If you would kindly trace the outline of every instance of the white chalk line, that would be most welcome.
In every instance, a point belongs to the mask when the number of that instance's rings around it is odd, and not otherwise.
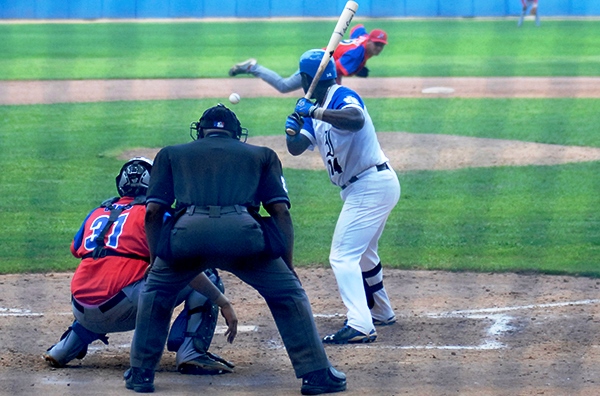
[[[406,346],[373,344],[358,344],[355,348],[382,349],[415,350],[494,350],[508,348],[505,344],[496,340],[505,334],[514,329],[514,327],[511,323],[514,317],[500,313],[505,312],[570,306],[587,305],[600,303],[600,299],[588,299],[586,300],[541,304],[536,304],[506,307],[498,307],[467,310],[459,310],[437,313],[427,313],[422,316],[434,319],[455,318],[460,318],[493,321],[486,333],[486,337],[482,339],[482,343],[478,345],[410,345]],[[333,318],[343,316],[345,316],[338,313],[333,314],[321,314],[313,315],[317,317]]]
[[[258,331],[258,326],[252,325],[240,325],[237,329],[238,333],[254,332]],[[107,347],[102,344],[91,344],[88,348],[88,352],[93,352],[104,351]],[[116,344],[110,343],[110,348],[123,349],[131,349],[131,343],[124,343]],[[218,325],[215,330],[215,334],[221,335],[225,333],[228,327],[224,325]]]
[[[43,315],[45,314],[32,312],[32,311],[27,309],[11,308],[0,307],[0,317],[3,316],[9,317],[30,316],[45,316]]]
[[[427,313],[420,316],[434,319],[455,318],[460,318],[493,321],[486,332],[486,336],[479,345],[410,345],[406,346],[374,344],[358,344],[355,348],[386,349],[413,350],[423,349],[448,350],[495,350],[508,347],[503,343],[496,340],[515,328],[510,323],[515,318],[501,313],[513,311],[563,307],[596,304],[600,303],[600,299],[588,299],[584,300],[541,304],[535,304],[505,307],[498,307],[464,310],[459,310],[437,313]],[[0,316],[14,316],[19,317],[44,316],[44,313],[36,313],[26,309],[0,307]],[[259,326],[249,325],[247,326],[238,326],[238,332],[256,332]],[[332,314],[314,314],[314,318],[331,318],[344,317],[344,314],[336,313]],[[220,325],[216,327],[215,334],[224,334],[228,327]],[[130,348],[130,344],[118,344],[116,348]],[[60,312],[53,315],[70,315],[70,312]],[[91,349],[102,349],[102,347],[94,347]]]
[[[457,310],[443,313],[433,314],[428,314],[429,317],[433,317],[437,316],[444,317],[458,316],[478,314],[506,312],[510,311],[525,310],[547,308],[551,308],[582,305],[588,305],[600,303],[600,299],[586,299],[588,300],[583,300],[567,302],[563,302],[540,304],[523,305],[519,306],[505,307],[499,307],[468,310]]]

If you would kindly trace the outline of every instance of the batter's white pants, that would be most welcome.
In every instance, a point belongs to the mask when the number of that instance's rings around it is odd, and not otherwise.
[[[366,334],[374,329],[373,318],[386,319],[393,317],[394,313],[385,288],[375,293],[375,305],[372,310],[369,309],[363,283],[362,273],[371,270],[379,264],[378,242],[390,213],[400,198],[400,186],[396,173],[391,169],[379,172],[369,173],[343,190],[340,195],[344,203],[335,228],[329,259],[343,302],[348,310],[347,317],[349,326]],[[383,275],[381,271],[378,275],[381,282]]]

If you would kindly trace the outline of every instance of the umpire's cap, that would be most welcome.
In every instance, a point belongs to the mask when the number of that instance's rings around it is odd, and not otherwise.
[[[300,72],[308,75],[313,79],[325,54],[325,51],[321,49],[313,49],[305,52],[301,57],[299,63],[299,68]],[[333,59],[330,59],[324,71],[319,80],[320,81],[332,80],[337,78],[336,68]]]
[[[192,123],[192,124],[198,132],[198,138],[203,138],[204,136],[203,129],[221,129],[229,131],[233,134],[235,138],[239,140],[243,134],[241,124],[236,115],[228,108],[220,103],[215,106],[208,109],[204,112],[198,123]]]

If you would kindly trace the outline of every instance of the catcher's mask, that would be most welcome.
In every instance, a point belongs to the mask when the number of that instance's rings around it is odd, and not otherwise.
[[[153,161],[144,157],[134,157],[125,163],[116,177],[116,184],[118,192],[121,197],[127,196],[134,197],[146,195],[150,180],[150,173],[153,165]]]
[[[219,129],[226,130],[232,133],[234,139],[240,140],[244,137],[243,142],[245,142],[248,134],[248,130],[242,127],[240,122],[235,114],[220,102],[219,104],[206,110],[198,122],[192,122],[190,126],[190,136],[194,139],[200,139],[205,137],[204,130],[207,129]]]

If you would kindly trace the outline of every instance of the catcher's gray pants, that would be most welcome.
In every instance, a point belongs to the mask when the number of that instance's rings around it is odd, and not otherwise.
[[[77,356],[92,342],[97,339],[101,339],[107,333],[130,331],[135,328],[139,296],[144,286],[145,281],[141,280],[123,288],[122,293],[126,296],[113,307],[107,310],[101,309],[103,305],[97,306],[91,306],[72,301],[73,311],[76,321],[59,342],[51,347],[47,353],[59,363],[64,366]],[[177,350],[177,359],[179,363],[191,360],[202,355],[196,348],[190,343]],[[176,297],[175,305],[177,306],[186,299],[203,300],[204,296],[187,286]],[[78,321],[80,326],[78,332],[71,330]]]
[[[257,64],[249,71],[253,75],[260,78],[276,89],[281,93],[288,93],[300,89],[302,86],[302,82],[299,70],[289,77],[285,78],[281,76],[275,72],[263,66]]]
[[[264,260],[254,256],[240,259],[231,262],[211,260],[209,266],[230,272],[258,291],[265,300],[272,314],[298,379],[311,371],[327,368],[330,364],[315,325],[309,300],[299,281],[281,258],[274,260]],[[137,321],[131,348],[131,367],[155,370],[160,360],[167,338],[169,325],[178,291],[186,285],[209,264],[188,260],[184,263],[179,261],[176,268],[161,258],[157,258],[148,275],[145,287],[140,296]]]
[[[123,288],[122,291],[126,297],[113,307],[104,312],[99,308],[102,306],[91,306],[74,302],[73,307],[73,313],[77,321],[87,329],[98,334],[103,334],[130,331],[135,328],[139,297],[145,284],[143,279]],[[183,288],[176,297],[175,306],[180,305],[193,290],[190,286]],[[80,311],[83,306],[84,312]]]

